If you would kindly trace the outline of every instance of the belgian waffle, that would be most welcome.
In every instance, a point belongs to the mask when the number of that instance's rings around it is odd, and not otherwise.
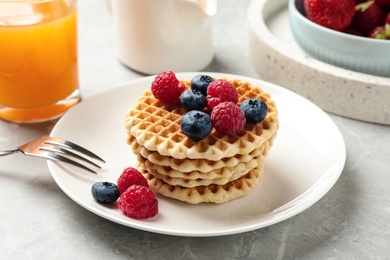
[[[128,134],[134,136],[137,143],[150,151],[156,151],[160,154],[178,159],[205,159],[216,161],[239,154],[245,155],[259,147],[276,133],[278,126],[277,110],[274,102],[269,95],[259,88],[253,86],[249,83],[238,80],[231,80],[227,79],[237,90],[239,97],[239,103],[246,99],[255,97],[263,99],[267,103],[268,109],[268,113],[266,117],[262,122],[255,124],[246,124],[243,130],[236,135],[227,135],[219,133],[214,129],[210,135],[203,140],[195,142],[182,133],[180,126],[181,117],[188,111],[178,103],[165,103],[158,100],[154,97],[151,91],[145,91],[136,104],[130,109],[126,115],[125,124]],[[189,89],[190,81],[182,81]]]
[[[149,182],[149,187],[155,192],[167,197],[186,202],[192,204],[207,203],[207,202],[219,204],[223,203],[245,196],[251,192],[257,184],[263,171],[263,162],[258,167],[250,171],[245,175],[235,180],[222,185],[213,184],[197,186],[192,188],[184,187],[177,185],[169,185],[161,179],[157,178],[142,167],[137,168]]]
[[[138,161],[139,162],[154,175],[159,178],[166,180],[171,180],[166,182],[173,185],[179,185],[170,182],[175,180],[196,181],[204,180],[211,181],[219,180],[219,184],[223,181],[228,182],[228,180],[232,180],[233,176],[237,176],[238,173],[242,174],[257,167],[262,160],[261,156],[252,158],[248,163],[240,163],[235,167],[225,167],[208,172],[203,172],[193,171],[187,173],[172,169],[171,167],[157,165],[143,158],[139,158]],[[181,185],[186,187],[186,184]],[[217,183],[215,182],[209,182],[212,183]]]
[[[147,171],[151,174],[156,178],[160,179],[166,183],[173,186],[179,186],[183,187],[192,188],[200,186],[205,186],[215,184],[219,185],[223,185],[229,182],[237,179],[245,175],[250,171],[254,169],[255,168],[249,169],[245,169],[242,171],[234,173],[231,174],[229,178],[202,179],[188,179],[184,178],[172,177],[168,175],[163,175],[159,173],[157,167],[149,167],[145,164],[140,163],[139,167],[141,167]]]
[[[207,173],[219,169],[226,167],[235,167],[241,163],[247,163],[255,157],[262,155],[271,145],[268,143],[274,139],[272,138],[267,142],[259,148],[255,149],[249,154],[238,154],[235,156],[222,158],[221,160],[215,161],[204,159],[190,159],[186,158],[182,159],[178,159],[168,156],[164,156],[155,151],[150,151],[136,142],[134,137],[130,135],[128,138],[128,143],[132,146],[134,154],[139,155],[153,163],[162,166],[166,166],[181,172],[186,173],[193,171],[199,171],[197,172]]]

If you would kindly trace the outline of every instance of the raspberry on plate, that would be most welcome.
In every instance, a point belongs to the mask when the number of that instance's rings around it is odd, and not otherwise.
[[[151,87],[152,92],[155,97],[161,101],[164,102],[170,103],[178,99],[183,91],[185,90],[185,88],[184,84],[180,83],[178,79],[176,77],[175,73],[171,71],[166,71],[158,74],[153,81]]]
[[[127,216],[136,219],[144,219],[149,218],[155,216],[158,212],[158,201],[155,197],[153,191],[148,188],[144,186],[138,185],[133,185],[124,192],[119,198],[118,205],[122,212]]]
[[[214,107],[211,113],[211,119],[214,127],[218,132],[232,135],[236,134],[242,130],[245,124],[246,120],[244,113],[240,107],[235,104],[231,102],[223,102]]]
[[[123,170],[121,175],[120,176],[117,181],[117,185],[119,189],[121,194],[127,190],[130,186],[135,185],[139,185],[144,186],[148,188],[149,186],[147,181],[143,175],[136,169],[132,167],[128,167]]]
[[[234,103],[235,105],[238,101],[238,95],[237,91],[230,82],[221,79],[217,79],[209,84],[207,91],[207,98],[206,96],[207,104],[208,109],[212,109],[220,103],[229,101]]]
[[[306,13],[306,17],[310,20],[318,24],[323,26],[334,30],[341,31],[345,30],[352,22],[355,12],[355,0],[304,0],[304,6]]]

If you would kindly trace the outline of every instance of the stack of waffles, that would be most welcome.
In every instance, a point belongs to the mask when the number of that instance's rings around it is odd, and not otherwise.
[[[182,116],[188,111],[178,103],[164,103],[155,98],[150,91],[145,91],[138,100],[126,114],[125,125],[127,132],[127,142],[132,148],[137,157],[137,168],[148,180],[150,188],[161,195],[189,203],[196,204],[205,202],[222,203],[244,196],[251,192],[259,181],[264,169],[263,163],[273,143],[279,124],[276,106],[270,95],[264,92],[261,88],[253,86],[249,83],[234,79],[224,79],[229,81],[237,90],[239,97],[239,104],[244,100],[250,98],[260,98],[268,104],[268,114],[262,122],[255,124],[246,124],[243,130],[236,135],[227,135],[219,133],[214,128],[209,136],[200,141],[194,141],[187,137],[181,130],[180,124]],[[181,81],[186,87],[190,89],[190,81]]]

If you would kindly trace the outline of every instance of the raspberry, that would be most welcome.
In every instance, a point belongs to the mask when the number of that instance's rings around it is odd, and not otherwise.
[[[235,105],[238,101],[238,95],[237,91],[231,83],[225,80],[219,79],[210,83],[207,89],[207,98],[206,96],[207,104],[208,109],[212,109],[220,103],[229,101],[234,103]]]
[[[163,102],[171,103],[179,98],[181,94],[185,89],[185,88],[184,84],[180,83],[173,71],[165,71],[157,75],[152,83],[151,88],[153,95],[158,99]]]
[[[244,112],[235,104],[231,102],[222,102],[213,109],[211,113],[211,119],[213,123],[214,128],[219,132],[232,135],[236,134],[242,130],[244,126],[246,121]]]
[[[118,204],[119,207],[126,216],[137,219],[144,219],[149,218],[155,216],[158,212],[158,202],[154,194],[150,189],[140,185],[133,185],[126,190],[120,197]]]
[[[130,186],[135,185],[140,185],[149,188],[148,182],[147,181],[143,175],[136,169],[132,167],[128,167],[126,168],[125,168],[120,176],[117,181],[117,185],[119,189],[121,194],[127,190]]]

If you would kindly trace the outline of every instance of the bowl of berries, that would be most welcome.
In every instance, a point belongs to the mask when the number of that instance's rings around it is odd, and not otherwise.
[[[361,0],[289,0],[289,16],[291,29],[294,39],[304,52],[314,58],[329,64],[354,71],[374,75],[390,78],[390,0],[373,0],[369,1]]]

